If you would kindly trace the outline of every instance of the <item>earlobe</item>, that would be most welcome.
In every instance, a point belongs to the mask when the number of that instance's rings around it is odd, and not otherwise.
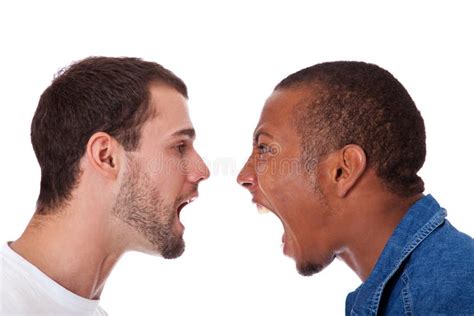
[[[335,179],[337,183],[337,192],[339,197],[345,197],[355,185],[362,175],[366,169],[366,156],[364,150],[359,146],[350,144],[346,146],[340,151],[341,155],[340,165],[336,171]]]
[[[108,178],[115,179],[118,175],[118,168],[117,163],[118,158],[117,151],[118,145],[114,138],[108,134],[103,132],[97,132],[91,136],[87,145],[86,154],[89,162],[92,167],[97,171],[104,176]]]

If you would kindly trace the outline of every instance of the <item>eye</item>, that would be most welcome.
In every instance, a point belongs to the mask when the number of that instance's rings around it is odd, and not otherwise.
[[[257,147],[258,152],[260,156],[269,152],[270,152],[270,147],[264,144],[259,144]]]
[[[185,143],[181,143],[175,147],[176,151],[181,155],[183,155],[185,153],[187,145]]]

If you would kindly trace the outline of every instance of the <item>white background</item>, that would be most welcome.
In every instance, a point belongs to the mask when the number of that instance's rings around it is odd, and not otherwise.
[[[13,240],[19,236],[33,213],[39,187],[40,173],[29,139],[30,123],[40,94],[49,84],[57,70],[73,61],[92,55],[135,56],[161,63],[182,78],[189,86],[191,116],[198,133],[197,148],[208,162],[213,176],[200,186],[200,198],[184,210],[181,218],[186,226],[187,251],[180,259],[170,261],[137,253],[126,254],[113,271],[103,292],[101,305],[112,315],[343,315],[346,294],[357,287],[360,282],[353,272],[338,260],[318,275],[308,278],[298,276],[292,260],[281,255],[280,245],[282,226],[274,215],[259,215],[250,201],[250,195],[236,184],[235,177],[251,149],[251,135],[266,97],[283,77],[306,66],[328,60],[360,60],[376,63],[392,72],[407,88],[424,116],[427,133],[427,160],[421,172],[427,188],[449,212],[449,219],[460,230],[474,235],[472,196],[474,127],[472,122],[474,58],[473,39],[474,26],[473,11],[467,1],[421,1],[333,2],[323,5],[313,1],[304,2],[222,1],[79,2],[17,1],[7,4],[5,0],[0,7],[0,241]]]

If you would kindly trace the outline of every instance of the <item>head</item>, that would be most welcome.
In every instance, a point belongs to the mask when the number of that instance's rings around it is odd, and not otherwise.
[[[425,135],[423,119],[406,90],[389,72],[375,65],[359,62],[329,62],[315,65],[292,74],[280,82],[266,102],[254,134],[254,144],[252,154],[239,175],[238,182],[251,191],[255,203],[271,210],[281,219],[284,227],[284,252],[295,259],[299,272],[307,276],[319,271],[329,264],[345,246],[350,234],[350,228],[354,223],[354,212],[348,211],[348,205],[364,196],[387,194],[404,199],[421,193],[424,189],[423,181],[417,174],[425,159]],[[365,186],[369,177],[377,185]]]
[[[208,176],[208,169],[192,146],[195,134],[187,109],[187,89],[182,80],[161,65],[136,58],[91,57],[75,63],[59,73],[42,95],[32,122],[31,131],[32,144],[41,169],[41,186],[35,215],[52,215],[62,212],[77,200],[91,200],[107,209],[103,212],[96,211],[97,216],[104,216],[104,212],[122,224],[134,247],[161,254],[165,257],[175,257],[180,255],[185,247],[182,238],[183,229],[178,219],[180,209],[197,196],[197,184]]]

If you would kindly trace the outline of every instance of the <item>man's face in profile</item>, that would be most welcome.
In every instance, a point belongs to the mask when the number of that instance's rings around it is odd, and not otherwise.
[[[118,195],[113,210],[114,215],[127,224],[124,233],[132,239],[138,250],[160,254],[166,258],[176,258],[184,252],[184,244],[183,237],[184,227],[179,218],[183,207],[198,196],[198,182],[209,177],[209,170],[193,147],[195,133],[188,112],[186,98],[175,90],[163,85],[152,85],[150,89],[151,93],[150,104],[154,109],[155,115],[144,124],[141,135],[140,145],[137,151],[126,153],[127,163]]]
[[[238,182],[250,191],[258,208],[271,210],[281,221],[284,229],[283,239],[283,253],[295,259],[298,271],[305,276],[318,272],[331,262],[334,257],[334,251],[337,247],[336,231],[340,229],[333,230],[334,223],[325,194],[326,179],[324,161],[319,161],[317,168],[310,173],[306,171],[301,156],[301,141],[292,118],[294,106],[306,100],[308,93],[303,89],[276,90],[267,100],[254,133],[253,151],[238,177]]]

